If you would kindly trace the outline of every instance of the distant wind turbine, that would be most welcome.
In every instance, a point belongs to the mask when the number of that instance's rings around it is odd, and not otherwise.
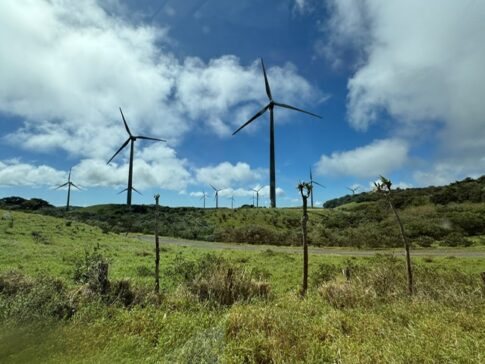
[[[202,197],[199,199],[203,199],[203,207],[205,210],[206,206],[206,199],[208,195],[204,190]]]
[[[314,191],[313,184],[315,184],[323,188],[327,188],[325,186],[314,180],[312,176],[312,171],[310,167],[310,182],[311,188],[310,192],[311,200],[311,208],[314,208],[314,198],[313,200]]]
[[[219,192],[223,190],[224,189],[218,189],[211,184],[209,185],[214,189],[215,193],[216,206],[216,210],[218,207],[218,196]]]
[[[235,202],[234,196],[231,196],[231,197],[227,199],[231,200],[231,209],[235,208],[234,207],[234,200]]]
[[[69,171],[68,177],[68,181],[65,183],[57,187],[56,189],[59,189],[66,186],[68,187],[67,200],[66,207],[66,211],[69,211],[70,206],[70,202],[71,186],[76,188],[79,190],[81,189],[72,182],[71,181],[71,168]]]
[[[234,135],[249,124],[262,115],[268,110],[270,111],[270,193],[271,207],[274,208],[276,207],[276,193],[275,170],[275,152],[274,129],[274,119],[273,110],[275,106],[277,106],[305,113],[318,118],[321,118],[321,116],[312,113],[292,106],[274,101],[272,95],[267,76],[263,60],[261,58],[261,62],[264,75],[266,92],[269,100],[269,103],[265,106],[246,122],[233,133]]]
[[[355,195],[355,193],[358,189],[359,191],[359,188],[361,187],[357,186],[353,188],[352,187],[348,187],[346,188],[352,192],[352,195]]]
[[[263,186],[258,189],[252,189],[252,192],[253,190],[256,194],[256,207],[259,207],[259,192],[263,187]],[[253,203],[254,205],[254,201],[253,199]]]
[[[131,207],[132,199],[132,191],[134,190],[139,193],[133,186],[133,169],[134,147],[134,142],[138,139],[150,140],[157,141],[166,142],[166,140],[155,138],[143,136],[136,136],[132,135],[121,109],[119,107],[123,122],[126,130],[129,136],[127,140],[123,144],[110,159],[107,163],[108,164],[114,159],[116,155],[120,152],[130,143],[130,159],[129,163],[128,184],[127,188],[121,192],[127,191],[127,205]]]

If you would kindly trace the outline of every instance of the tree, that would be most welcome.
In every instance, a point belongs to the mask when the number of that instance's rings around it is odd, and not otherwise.
[[[297,188],[300,192],[303,202],[303,214],[301,220],[302,232],[303,254],[303,281],[302,285],[301,296],[304,297],[306,293],[308,286],[308,255],[307,232],[307,223],[308,219],[307,206],[307,201],[312,192],[312,184],[307,182],[300,182],[297,186]]]
[[[388,179],[380,175],[380,181],[374,183],[376,192],[384,194],[385,198],[389,205],[395,216],[400,229],[401,237],[405,248],[406,256],[406,263],[408,283],[408,291],[411,296],[414,292],[413,277],[410,254],[410,244],[408,239],[405,233],[404,228],[398,213],[394,206],[391,195],[391,190],[392,182]]]

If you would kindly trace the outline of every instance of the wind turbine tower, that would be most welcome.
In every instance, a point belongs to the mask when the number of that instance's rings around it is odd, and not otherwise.
[[[252,189],[256,194],[256,207],[259,207],[259,193],[263,187],[263,186],[258,189]],[[254,204],[254,199],[253,201],[253,206]],[[253,196],[254,198],[254,195]]]
[[[325,186],[314,180],[312,176],[312,171],[310,167],[310,181],[311,189],[310,193],[311,199],[311,208],[314,208],[314,198],[313,200],[314,191],[313,184],[315,184],[323,188],[327,188]]]
[[[218,208],[218,196],[219,192],[223,190],[224,189],[218,189],[211,184],[209,185],[214,189],[215,193],[216,207],[217,210]]]
[[[202,197],[199,199],[203,199],[203,207],[205,210],[206,206],[206,202],[207,194],[204,190]]]
[[[261,58],[261,63],[264,76],[266,93],[269,100],[269,103],[265,106],[246,122],[233,133],[233,136],[249,124],[269,110],[270,114],[270,162],[269,160],[270,168],[270,193],[271,207],[276,208],[276,195],[275,166],[275,151],[274,128],[274,107],[276,106],[297,111],[308,114],[315,117],[320,118],[320,116],[303,110],[290,105],[277,102],[273,99],[267,76],[263,60]]]
[[[358,189],[359,191],[359,186],[355,186],[357,187],[348,187],[346,188],[352,192],[352,195],[355,195],[355,193]]]
[[[67,196],[66,211],[69,211],[70,206],[70,202],[71,186],[76,188],[79,190],[81,189],[71,181],[71,168],[69,171],[68,177],[68,181],[65,183],[61,185],[56,188],[57,189],[67,186],[68,189]]]
[[[128,138],[123,144],[110,159],[107,163],[108,165],[116,156],[120,152],[130,143],[130,157],[129,164],[128,183],[127,188],[123,191],[127,191],[127,205],[131,208],[132,200],[132,191],[134,190],[137,192],[133,187],[133,168],[134,148],[134,144],[137,139],[149,140],[156,141],[166,142],[165,140],[161,139],[143,136],[134,136],[131,132],[126,121],[121,108],[119,108],[123,121],[126,130],[128,134]]]

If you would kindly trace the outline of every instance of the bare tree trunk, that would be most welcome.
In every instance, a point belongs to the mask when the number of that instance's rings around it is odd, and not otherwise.
[[[387,199],[390,206],[395,216],[400,228],[401,237],[405,248],[406,256],[407,280],[408,278],[408,291],[410,295],[414,295],[413,275],[412,270],[410,254],[410,246],[409,241],[405,235],[404,228],[397,211],[393,205],[389,194],[386,195]]]
[[[156,203],[155,210],[155,251],[156,255],[155,260],[155,293],[159,293],[160,286],[159,279],[159,272],[160,256],[159,235],[158,237],[159,231],[158,225],[159,221],[159,199],[160,195],[156,193],[155,198]]]
[[[307,223],[308,219],[307,210],[307,198],[309,197],[302,194],[303,202],[303,215],[301,221],[302,228],[303,248],[303,279],[301,295],[304,297],[306,293],[308,286],[308,255],[307,232]]]

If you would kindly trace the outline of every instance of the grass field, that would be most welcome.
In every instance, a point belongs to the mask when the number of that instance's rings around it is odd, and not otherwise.
[[[161,265],[161,295],[152,294],[154,257],[152,243],[112,233],[74,221],[40,215],[9,212],[11,220],[0,210],[0,272],[0,363],[39,362],[141,362],[194,363],[198,362],[259,363],[312,362],[373,363],[446,362],[479,363],[485,361],[485,290],[478,273],[485,271],[485,258],[431,257],[414,258],[417,294],[411,299],[405,293],[404,261],[399,258],[310,255],[311,288],[305,300],[299,297],[302,259],[300,255],[278,252],[270,248],[259,251],[213,251],[202,248],[163,245]],[[110,293],[103,296],[89,289],[89,282],[75,282],[74,271],[87,261],[86,252],[109,261]],[[230,271],[233,284],[230,301],[224,301]],[[351,267],[352,279],[346,282],[339,270],[344,267]]]

